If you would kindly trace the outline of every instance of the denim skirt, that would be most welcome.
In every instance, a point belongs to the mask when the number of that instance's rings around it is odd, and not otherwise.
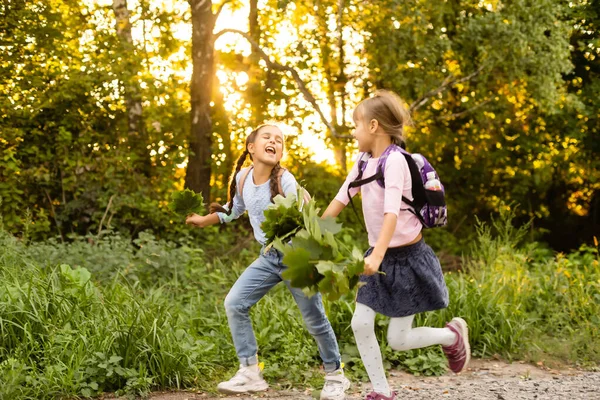
[[[359,278],[363,285],[358,289],[357,302],[366,305],[378,313],[391,317],[405,317],[423,312],[446,308],[448,304],[448,292],[439,261],[430,246],[422,239],[411,245],[388,249],[385,255],[378,272],[370,276],[363,275]],[[365,257],[371,254],[373,247],[365,253]]]

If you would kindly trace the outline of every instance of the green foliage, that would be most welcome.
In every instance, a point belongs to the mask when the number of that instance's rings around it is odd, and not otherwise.
[[[207,390],[237,367],[222,306],[227,290],[258,251],[256,243],[238,253],[230,245],[248,231],[242,223],[223,232],[214,227],[191,232],[167,212],[172,192],[181,189],[189,140],[189,82],[182,73],[190,64],[180,49],[190,44],[173,36],[178,25],[189,21],[189,9],[169,11],[143,1],[130,9],[134,31],[154,32],[125,45],[115,30],[114,12],[108,7],[76,1],[1,2],[3,57],[0,73],[0,225],[19,239],[0,231],[0,398],[49,398],[94,395],[111,389],[141,395],[151,388],[204,385]],[[598,2],[514,1],[509,3],[469,1],[431,3],[410,1],[324,2],[267,1],[259,11],[253,36],[275,60],[285,60],[306,79],[320,104],[326,101],[339,134],[349,133],[352,127],[346,111],[377,87],[395,89],[415,110],[416,127],[407,129],[409,150],[425,153],[444,177],[451,217],[449,229],[426,232],[428,243],[455,255],[465,254],[465,271],[446,274],[451,300],[449,309],[417,316],[416,324],[442,327],[451,316],[462,315],[469,322],[474,355],[557,359],[592,365],[599,362],[599,249],[583,246],[597,231],[600,206],[600,116],[596,94],[600,91],[599,23]],[[281,220],[267,228],[270,240],[297,232],[291,243],[279,242],[293,267],[288,270],[296,284],[340,300],[324,303],[340,342],[350,375],[366,377],[349,328],[353,307],[352,289],[362,268],[362,253],[351,248],[367,241],[350,211],[341,213],[344,230],[290,207],[283,211]],[[286,73],[266,69],[254,53],[248,58],[223,49],[215,58],[228,76],[213,92],[213,194],[224,197],[227,178],[248,128],[272,116],[302,131],[314,112]],[[318,353],[289,294],[280,286],[255,307],[252,316],[268,377],[289,384],[317,384]],[[311,150],[292,134],[286,142],[290,169],[317,199],[331,200],[343,181],[345,165],[319,165],[309,160]],[[397,353],[385,346],[386,319],[377,318],[377,332],[387,364],[427,375],[442,373],[439,348]],[[352,156],[352,146],[332,136],[317,122],[308,125],[340,159]],[[133,90],[143,105],[141,130],[130,137],[126,94]],[[274,39],[278,26],[291,26],[298,40],[278,49]],[[569,254],[555,254],[544,245],[523,243],[542,232],[554,249],[580,249]],[[492,212],[507,212],[506,199],[523,205],[513,214],[491,219]],[[239,94],[249,101],[227,109]],[[249,75],[248,85],[239,85],[238,73]],[[343,3],[339,24],[331,19]],[[470,242],[476,243],[469,257],[465,250]],[[474,228],[474,215],[486,222]],[[338,43],[342,35],[345,57]]]
[[[176,214],[182,217],[188,216],[193,213],[199,214],[203,214],[204,209],[204,205],[202,194],[193,191],[189,189],[184,189],[183,191],[173,192],[171,195],[171,202],[169,205],[169,209]]]
[[[443,374],[447,371],[445,355],[435,352],[426,352],[426,353],[415,356],[404,361],[403,365],[407,367],[410,372],[417,376],[421,375],[430,376],[438,376]]]
[[[273,199],[274,203],[267,208],[264,213],[265,217],[265,221],[261,224],[261,228],[266,236],[266,244],[269,245],[277,238],[284,239],[296,233],[302,227],[303,221],[303,216],[301,211],[302,207],[302,203],[295,200],[303,189],[299,189],[297,196],[290,196],[286,197],[278,195]]]
[[[0,332],[0,397],[46,399],[61,396],[88,396],[114,390],[124,394],[143,394],[153,389],[185,387],[213,391],[217,382],[233,373],[238,365],[223,307],[223,298],[246,266],[256,257],[258,247],[225,256],[219,239],[201,249],[187,241],[175,245],[145,233],[133,242],[114,233],[67,242],[25,243],[0,230],[0,312],[3,328]],[[416,315],[415,326],[441,327],[455,315],[468,321],[474,357],[499,355],[505,358],[571,362],[590,367],[599,364],[600,260],[599,248],[585,247],[569,255],[555,254],[539,245],[523,243],[523,230],[514,227],[514,213],[494,219],[494,225],[481,224],[464,272],[445,274],[451,298],[448,309]],[[319,353],[286,286],[280,284],[252,309],[251,316],[267,378],[285,387],[289,385],[319,387],[322,383]],[[387,368],[402,368],[420,375],[439,375],[445,372],[445,361],[439,346],[397,353],[385,343],[389,319],[378,315],[375,328]],[[350,327],[354,306],[354,295],[349,291],[334,302],[324,301],[327,315],[338,338],[347,373],[354,379],[367,379]],[[303,237],[305,260],[315,254],[334,253],[332,247],[317,243],[312,235]],[[349,231],[336,232],[337,246],[351,248],[354,239]],[[322,241],[333,226],[323,227],[316,218],[307,225],[314,231],[319,227]],[[234,237],[224,234],[223,243],[232,243]],[[327,268],[335,268],[335,262],[323,261]],[[206,257],[212,251],[223,257]]]
[[[42,266],[29,256],[29,249],[4,232],[0,232],[0,276],[0,307],[4,328],[0,334],[0,398],[10,394],[25,398],[54,398],[55,394],[88,396],[116,390],[137,395],[147,393],[151,387],[178,387],[192,385],[197,376],[220,373],[219,365],[228,365],[231,353],[228,347],[226,320],[215,313],[211,314],[212,324],[199,324],[192,335],[187,331],[199,321],[198,316],[215,308],[213,296],[224,276],[190,258],[188,263],[172,249],[164,248],[161,253],[178,269],[175,281],[168,275],[163,278],[143,274],[144,282],[127,280],[121,272],[131,267],[126,264],[99,283],[86,268],[94,265],[106,248],[83,241],[80,247],[88,246],[87,254],[97,256],[80,260],[84,266],[72,268],[65,264]],[[68,248],[60,243],[44,248],[64,255],[70,254]],[[121,239],[122,244],[113,247],[127,254],[135,253],[135,248]],[[145,245],[156,250],[156,243],[146,237]],[[202,265],[202,270],[192,271],[191,265]],[[110,255],[124,256],[118,250]],[[151,256],[140,253],[140,258]]]
[[[17,235],[29,228],[31,238],[37,240],[58,235],[64,240],[72,233],[84,235],[110,226],[132,235],[151,227],[156,232],[175,231],[165,210],[170,191],[177,180],[177,167],[185,158],[182,145],[188,127],[180,123],[186,112],[187,83],[174,79],[174,73],[165,73],[159,79],[141,66],[155,54],[144,44],[144,52],[122,47],[114,28],[114,13],[110,7],[76,1],[66,3],[58,1],[17,1],[0,5],[0,13],[4,16],[0,39],[6,46],[6,56],[0,70],[0,109],[5,110],[0,117],[0,195],[4,200],[0,208],[6,228]],[[125,88],[145,86],[139,94],[144,101],[141,132],[133,139],[129,137],[126,104],[123,98]],[[166,26],[173,22],[168,13],[160,10],[145,10],[142,17]],[[162,37],[153,39],[153,46],[159,54],[164,48]],[[27,227],[24,212],[28,207],[36,223]]]
[[[328,0],[319,2],[267,1],[251,24],[253,37],[274,60],[285,60],[302,78],[315,84],[309,88],[320,104],[326,102],[338,134],[351,133],[350,109],[375,88],[395,89],[414,109],[415,128],[407,128],[409,150],[425,153],[436,165],[448,189],[451,231],[466,236],[476,214],[483,220],[501,209],[501,199],[520,202],[520,222],[536,217],[535,225],[555,249],[574,249],[597,230],[600,182],[598,133],[600,124],[596,95],[600,89],[600,65],[597,3],[519,0],[505,4],[458,1],[441,4],[391,0],[351,3]],[[179,237],[185,230],[166,212],[172,191],[181,189],[189,143],[189,86],[182,72],[190,63],[180,50],[191,44],[175,35],[178,26],[189,22],[189,8],[184,1],[170,12],[159,4],[129,5],[134,33],[154,31],[126,45],[115,31],[115,16],[110,7],[77,1],[37,1],[1,3],[0,12],[4,17],[0,38],[6,49],[0,71],[0,132],[0,182],[1,212],[6,229],[20,236],[26,231],[33,240],[91,234],[111,228],[132,237],[148,229],[164,237]],[[224,48],[217,52],[216,61],[224,73],[215,82],[211,110],[215,140],[212,161],[213,197],[225,197],[227,180],[248,128],[274,117],[301,131],[309,127],[335,154],[336,165],[319,165],[309,159],[312,152],[296,135],[287,135],[288,166],[314,196],[326,202],[335,195],[353,154],[355,145],[335,137],[310,117],[315,114],[289,76],[259,64],[256,52],[246,57]],[[131,135],[128,118],[131,95],[143,105],[139,132]],[[280,47],[273,38],[279,25],[293,28],[297,40]],[[346,227],[355,223],[349,212],[341,216]],[[236,76],[249,76],[249,83],[239,87]],[[28,224],[24,211],[29,208],[35,224]],[[247,102],[231,101],[232,96],[245,98]],[[341,31],[344,50],[342,54],[339,41]]]
[[[303,289],[305,293],[311,296],[318,292],[330,300],[336,300],[356,287],[358,278],[364,267],[362,253],[355,247],[349,248],[340,238],[342,225],[336,222],[334,218],[320,218],[318,214],[319,210],[313,199],[305,203],[302,197],[304,189],[299,188],[297,195],[288,197],[276,196],[274,204],[269,207],[265,213],[266,219],[262,226],[267,234],[269,246],[273,246],[284,254],[283,261],[288,268],[283,272],[282,276],[290,281],[291,286]]]

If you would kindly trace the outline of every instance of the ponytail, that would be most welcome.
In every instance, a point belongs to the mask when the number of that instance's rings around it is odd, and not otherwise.
[[[377,120],[379,125],[383,131],[391,137],[392,143],[404,148],[405,142],[404,127],[412,124],[412,120],[409,111],[399,96],[393,92],[385,90],[377,90],[372,97],[364,100],[357,106],[354,112],[356,117],[360,116],[364,121]]]

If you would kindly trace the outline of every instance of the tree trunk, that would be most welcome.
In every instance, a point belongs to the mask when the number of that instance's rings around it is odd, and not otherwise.
[[[192,25],[192,57],[193,67],[191,83],[191,131],[189,145],[189,156],[184,186],[202,194],[206,202],[210,202],[210,186],[212,155],[212,127],[210,103],[211,99],[214,70],[214,44],[213,33],[215,17],[212,12],[212,0],[190,0]]]
[[[339,91],[341,102],[343,106],[345,93],[343,83],[340,89],[339,81],[346,81],[343,68],[344,64],[343,60],[342,17],[344,4],[343,0],[339,0],[338,5],[338,16],[337,25],[339,38],[338,39],[339,54],[335,60],[336,55],[329,40],[328,15],[326,11],[327,6],[319,1],[316,1],[318,17],[318,27],[321,56],[323,62],[324,74],[327,80],[326,89],[327,96],[330,109],[330,120],[332,125],[343,130],[345,120],[342,115],[342,124],[338,119],[337,115],[338,107],[338,103],[336,97],[336,91]],[[333,137],[333,132],[330,132],[336,163],[344,175],[347,173],[346,146],[346,140]]]
[[[124,87],[124,92],[127,116],[128,120],[127,129],[128,134],[127,143],[137,160],[134,160],[134,165],[148,177],[150,174],[150,160],[147,148],[146,140],[144,140],[144,125],[142,116],[143,110],[142,103],[141,92],[136,80],[138,69],[135,57],[123,57],[124,63],[122,74],[122,80]],[[127,7],[127,0],[113,0],[113,8],[116,19],[116,28],[117,34],[120,40],[121,47],[124,54],[132,54],[136,51],[133,43],[129,11]]]
[[[250,58],[250,64],[248,70],[249,80],[246,98],[251,106],[252,114],[250,118],[252,125],[256,125],[264,122],[265,116],[265,106],[266,100],[265,96],[268,88],[263,82],[265,74],[259,63],[260,59],[260,54],[252,46]],[[250,7],[248,19],[249,21],[249,32],[250,36],[256,43],[260,44],[261,31],[258,19],[258,0],[250,0]],[[268,79],[265,83],[269,84],[271,83]]]
[[[338,76],[336,80],[336,87],[338,88],[340,95],[341,120],[338,126],[344,129],[346,125],[345,112],[346,106],[345,101],[346,93],[345,86],[348,79],[345,73],[345,59],[343,35],[343,13],[345,6],[344,0],[338,0],[338,19],[337,23],[338,33],[338,46],[339,50],[338,67]],[[338,165],[340,165],[343,174],[347,174],[347,159],[346,154],[347,146],[347,142],[342,140],[338,140],[338,145],[336,148],[336,154]]]

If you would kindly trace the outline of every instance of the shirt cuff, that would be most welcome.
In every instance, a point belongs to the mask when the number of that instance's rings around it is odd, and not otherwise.
[[[394,214],[398,217],[402,202],[402,190],[398,188],[386,188],[385,191],[384,210],[383,208],[384,214],[389,213]]]
[[[334,199],[340,202],[346,206],[347,204],[348,206],[349,200],[348,195],[344,193],[338,193]]]
[[[228,215],[225,213],[221,212],[217,212],[217,215],[219,219],[221,224],[230,222],[234,219],[232,214]]]

